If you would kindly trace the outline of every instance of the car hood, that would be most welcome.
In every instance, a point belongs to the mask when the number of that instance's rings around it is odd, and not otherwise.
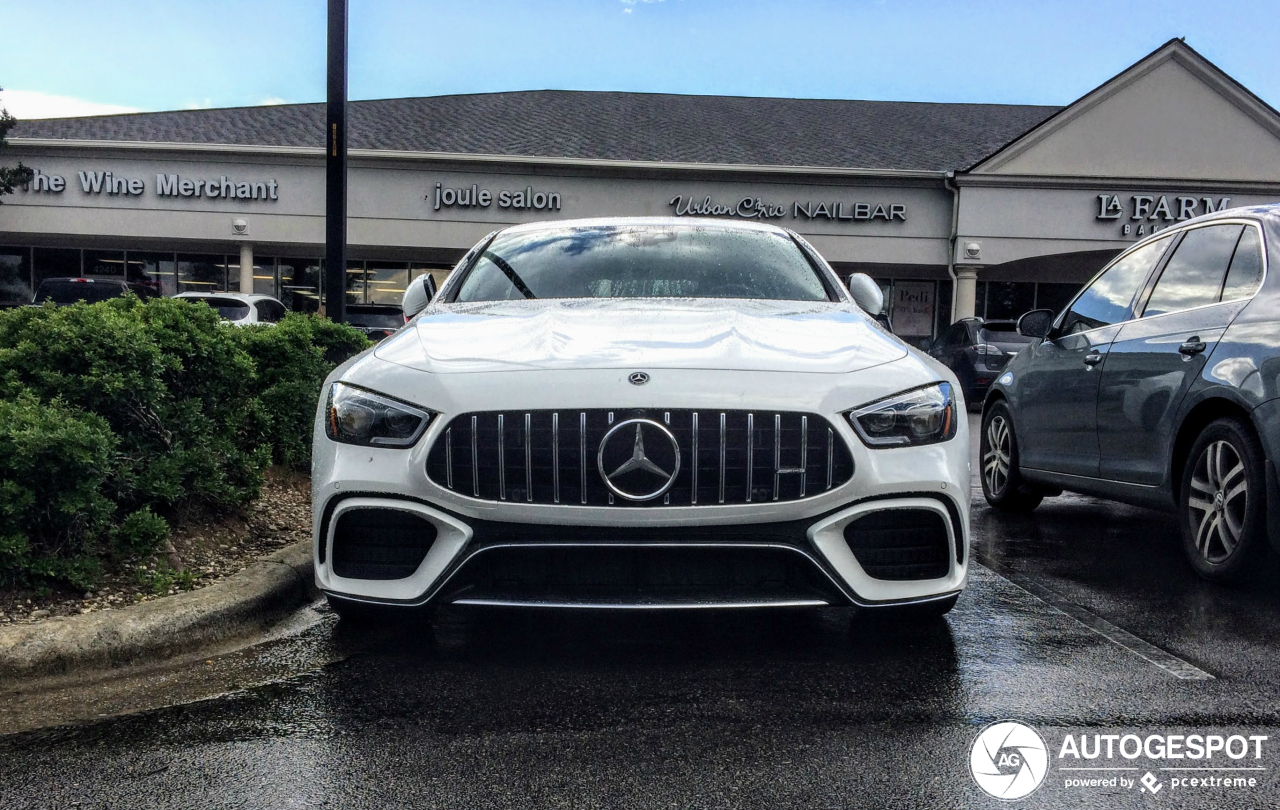
[[[546,369],[667,368],[846,373],[897,360],[908,354],[905,345],[846,304],[829,303],[693,299],[675,300],[631,299],[573,300],[551,301],[509,301],[443,305],[429,308],[408,327],[375,350],[380,359],[436,373],[463,373]]]

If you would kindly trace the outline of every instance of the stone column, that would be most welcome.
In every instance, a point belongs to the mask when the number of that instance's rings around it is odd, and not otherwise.
[[[240,246],[240,269],[239,292],[249,294],[254,293],[254,278],[253,267],[254,263],[253,244],[243,242]]]
[[[982,268],[976,266],[956,266],[955,271],[956,278],[955,299],[955,304],[952,322],[975,316],[976,308],[976,287],[978,271]]]

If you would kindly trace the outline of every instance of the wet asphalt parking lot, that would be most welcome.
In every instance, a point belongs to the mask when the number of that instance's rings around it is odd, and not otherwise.
[[[969,774],[970,747],[986,724],[1009,717],[1037,728],[1051,752],[1048,774],[1040,789],[1018,803],[1027,807],[1271,807],[1280,803],[1280,566],[1260,572],[1256,582],[1229,588],[1202,583],[1184,565],[1171,517],[1072,495],[1051,499],[1029,517],[992,514],[975,489],[972,580],[947,621],[924,627],[863,620],[844,610],[643,615],[442,611],[434,622],[351,632],[320,606],[252,648],[143,675],[56,691],[0,693],[0,775],[0,808],[244,807],[461,808],[701,808],[998,807]],[[1058,760],[1064,735],[1266,734],[1261,760],[1216,758],[1209,765],[1262,770],[1219,772],[1170,770],[1207,764],[1199,760]],[[1253,777],[1255,788],[1176,787],[1171,780],[1192,777]],[[1068,778],[1116,778],[1116,787],[1067,787]],[[1083,772],[1063,768],[1104,764],[1132,770]],[[1139,784],[1148,772],[1156,793]]]

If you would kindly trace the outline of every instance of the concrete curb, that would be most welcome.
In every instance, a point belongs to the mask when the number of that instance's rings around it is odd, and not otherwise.
[[[47,620],[38,624],[13,626],[0,630],[0,681],[60,675],[87,670],[104,670],[187,653],[262,629],[316,597],[310,541],[301,541],[253,563],[221,583],[122,609]]]

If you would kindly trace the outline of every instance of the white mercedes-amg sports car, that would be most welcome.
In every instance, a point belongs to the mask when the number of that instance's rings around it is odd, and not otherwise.
[[[444,604],[647,609],[846,605],[938,615],[949,610],[966,583],[970,468],[964,409],[953,373],[885,332],[867,311],[880,312],[881,291],[868,277],[855,273],[844,285],[823,258],[798,235],[782,228],[741,221],[613,218],[518,225],[490,234],[464,257],[437,293],[426,275],[404,293],[409,326],[335,370],[321,395],[314,434],[313,495],[316,581],[340,614]]]

